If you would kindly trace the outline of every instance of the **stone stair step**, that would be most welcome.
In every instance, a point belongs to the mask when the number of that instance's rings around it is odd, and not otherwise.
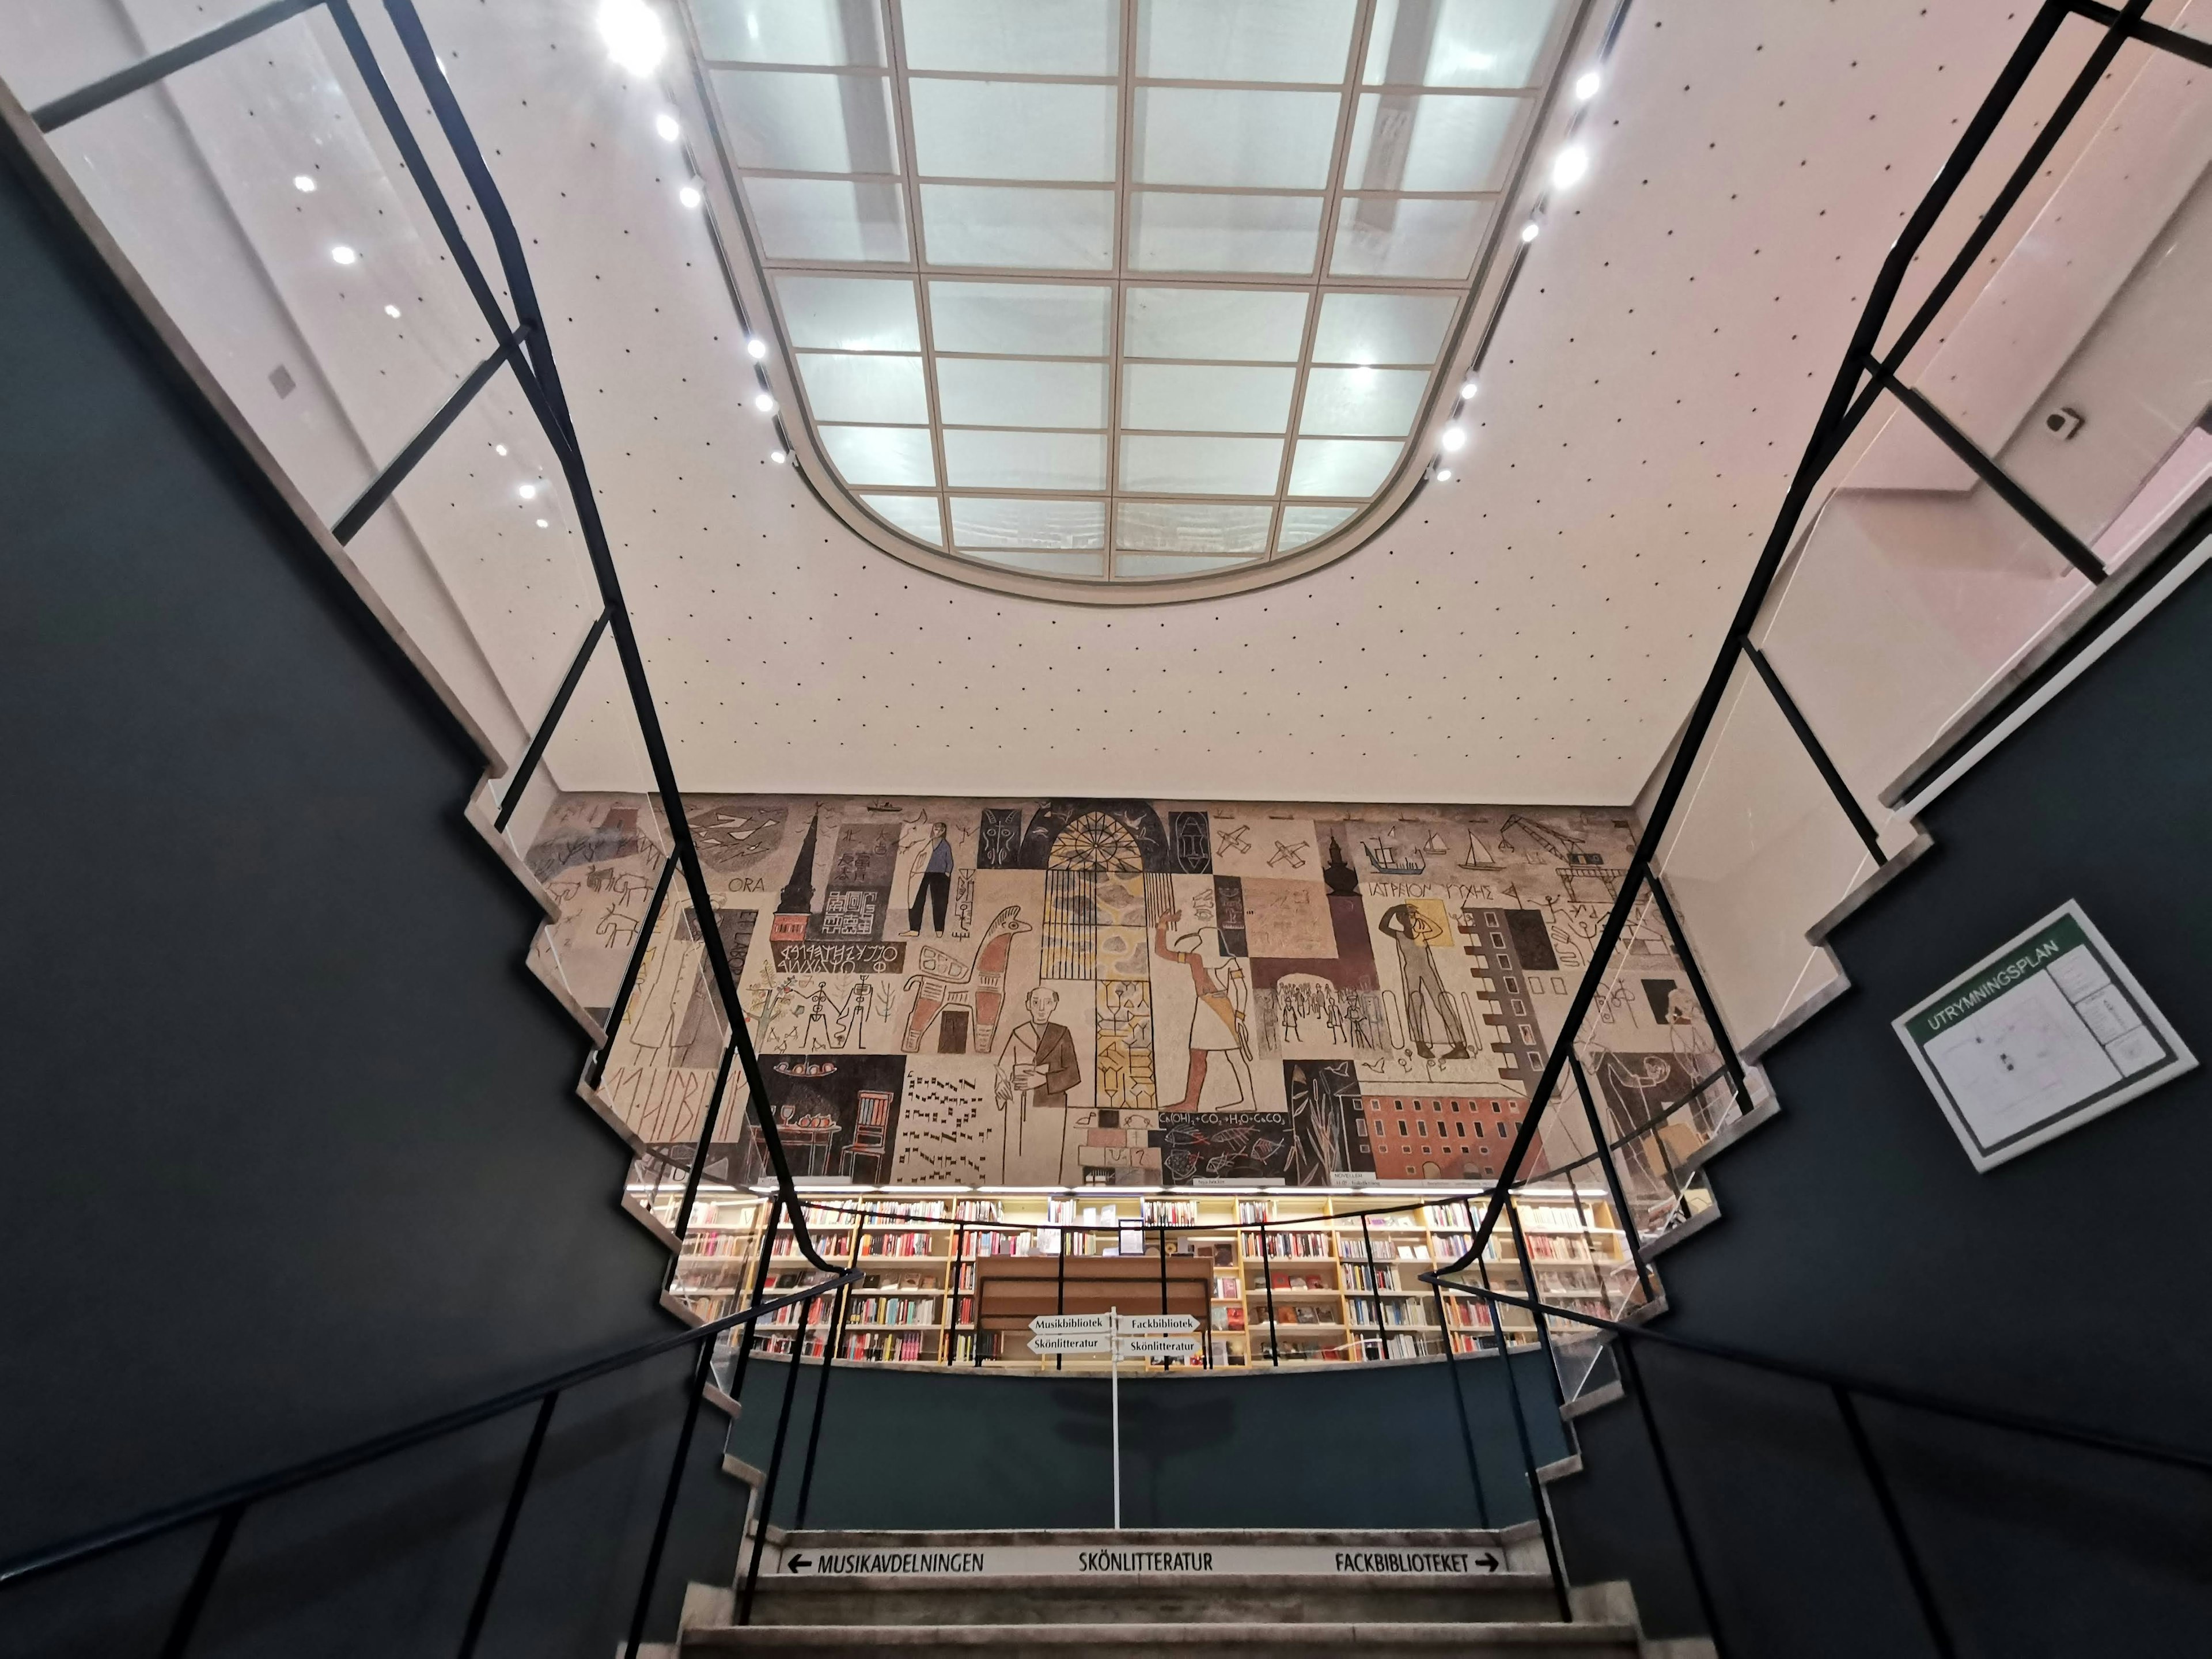
[[[1635,1659],[1638,1650],[1634,1627],[1619,1624],[1384,1622],[1252,1626],[1152,1623],[895,1626],[755,1626],[691,1630],[684,1633],[684,1655],[738,1652],[807,1656],[807,1659],[871,1659],[888,1650],[914,1658],[987,1653],[998,1659],[1149,1659],[1165,1648],[1192,1654],[1236,1655],[1240,1659],[1325,1659],[1352,1648],[1368,1659],[1438,1659],[1446,1655],[1541,1653],[1550,1659]]]
[[[1557,1603],[1547,1576],[1528,1573],[1092,1573],[975,1577],[907,1574],[763,1577],[757,1589],[752,1623],[776,1626],[942,1626],[1315,1624],[1338,1626],[1540,1621],[1556,1619]]]

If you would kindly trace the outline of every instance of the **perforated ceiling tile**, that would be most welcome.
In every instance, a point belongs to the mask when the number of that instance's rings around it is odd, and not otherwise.
[[[855,538],[769,451],[770,426],[746,405],[741,341],[702,216],[679,203],[674,149],[653,131],[667,100],[610,66],[580,4],[487,8],[452,0],[424,11],[525,232],[683,779],[696,789],[1402,799],[1627,800],[1688,710],[1885,247],[2020,30],[2025,14],[2002,3],[1768,6],[1711,0],[1636,0],[1588,127],[1591,174],[1555,201],[1492,344],[1459,483],[1428,488],[1371,545],[1297,584],[1215,602],[1109,612],[983,593],[895,563]],[[565,787],[598,781],[572,766]]]

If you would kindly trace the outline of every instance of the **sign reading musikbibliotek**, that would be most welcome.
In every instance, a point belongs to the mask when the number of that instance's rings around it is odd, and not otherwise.
[[[1985,1171],[2194,1067],[2196,1060],[2075,902],[2070,901],[1892,1023],[1978,1171]]]
[[[1030,1322],[1030,1349],[1036,1354],[1113,1354],[1118,1358],[1196,1360],[1200,1352],[1197,1319],[1189,1315],[1106,1313],[1039,1316]]]

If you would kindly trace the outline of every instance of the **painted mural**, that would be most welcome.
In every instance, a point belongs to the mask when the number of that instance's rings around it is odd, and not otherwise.
[[[1310,1186],[1406,1180],[1477,1182],[1496,1172],[1625,872],[1634,826],[1617,810],[1171,804],[1109,798],[1026,802],[702,796],[688,807],[784,1145],[798,1174],[872,1182],[1055,1185],[1270,1181]],[[599,1083],[600,1094],[642,1144],[688,1164],[726,1038],[680,880],[653,925]],[[605,1021],[659,886],[666,837],[651,805],[635,797],[586,794],[561,797],[527,856],[564,908],[542,948],[578,1000]],[[1716,1068],[1712,1042],[1664,935],[1649,917],[1633,930],[1583,1045],[1610,1134],[1626,1133]],[[710,1174],[746,1182],[765,1171],[759,1134],[740,1109],[722,1111],[712,1142]],[[1571,1157],[1588,1136],[1563,1112],[1551,1156]]]

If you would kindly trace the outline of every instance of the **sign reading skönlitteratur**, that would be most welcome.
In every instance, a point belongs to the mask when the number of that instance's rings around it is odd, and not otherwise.
[[[2075,902],[2069,902],[1892,1023],[1978,1170],[1987,1170],[2194,1067],[2195,1058]]]

